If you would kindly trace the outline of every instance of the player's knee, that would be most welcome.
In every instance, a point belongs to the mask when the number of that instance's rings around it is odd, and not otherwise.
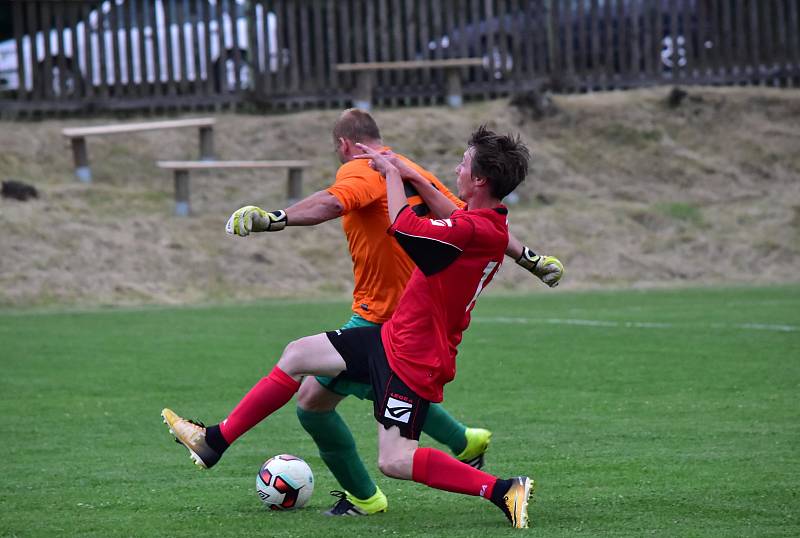
[[[379,470],[385,475],[392,478],[403,479],[411,479],[411,473],[413,453],[406,454],[405,451],[390,451],[389,453],[379,453],[378,464]]]
[[[326,389],[313,377],[308,377],[304,379],[297,396],[297,407],[305,411],[320,413],[334,410],[337,402],[332,399],[328,393],[331,393]]]
[[[294,375],[302,373],[303,347],[302,339],[289,342],[284,349],[278,362],[278,366],[286,373],[290,375]]]

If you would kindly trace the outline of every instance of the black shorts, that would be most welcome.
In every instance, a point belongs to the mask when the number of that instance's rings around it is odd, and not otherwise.
[[[344,330],[329,331],[325,334],[345,361],[347,369],[339,375],[343,378],[370,384],[375,394],[373,405],[375,419],[387,429],[392,426],[398,426],[403,437],[414,440],[418,440],[427,415],[430,402],[418,395],[401,380],[390,368],[382,343],[380,334],[381,327],[360,327]]]

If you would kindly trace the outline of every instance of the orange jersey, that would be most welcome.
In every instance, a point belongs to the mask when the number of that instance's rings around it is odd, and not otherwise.
[[[354,271],[353,311],[368,321],[382,323],[388,320],[394,311],[415,265],[394,239],[386,234],[390,224],[388,213],[385,181],[380,174],[370,167],[367,160],[356,159],[343,164],[338,170],[334,184],[326,190],[343,205],[342,226],[348,242]],[[406,158],[401,156],[461,209],[465,204],[448,190],[435,176]],[[429,212],[421,198],[406,183],[409,206],[421,217]]]

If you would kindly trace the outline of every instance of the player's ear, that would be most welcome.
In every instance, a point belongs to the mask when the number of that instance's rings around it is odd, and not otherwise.
[[[477,186],[481,186],[488,185],[488,181],[486,177],[478,176],[473,176],[473,180],[475,185]]]

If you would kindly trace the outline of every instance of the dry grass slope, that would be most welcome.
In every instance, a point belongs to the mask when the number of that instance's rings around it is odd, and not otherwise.
[[[680,108],[666,107],[667,88],[554,98],[558,114],[535,122],[504,100],[473,104],[456,113],[444,107],[376,111],[386,142],[425,165],[450,185],[466,139],[476,124],[487,123],[496,130],[520,132],[535,155],[531,176],[520,190],[521,201],[511,209],[512,230],[529,246],[559,255],[567,267],[566,288],[797,282],[800,257],[800,92],[752,88],[692,88]],[[284,207],[285,172],[195,173],[192,179],[193,218],[172,217],[172,177],[154,166],[157,159],[195,158],[195,134],[173,131],[89,140],[95,182],[88,186],[72,180],[71,155],[59,130],[87,122],[73,120],[36,123],[0,123],[0,179],[17,179],[37,186],[41,198],[26,203],[0,198],[0,305],[83,305],[238,301],[280,296],[346,295],[351,289],[350,261],[338,222],[243,239],[227,237],[222,227],[231,211],[249,202],[275,209]],[[309,111],[268,117],[226,114],[219,116],[215,144],[222,158],[309,158],[315,166],[306,175],[306,194],[330,184],[337,168],[329,135],[337,111]],[[543,286],[509,263],[494,288],[519,291],[544,290]]]

